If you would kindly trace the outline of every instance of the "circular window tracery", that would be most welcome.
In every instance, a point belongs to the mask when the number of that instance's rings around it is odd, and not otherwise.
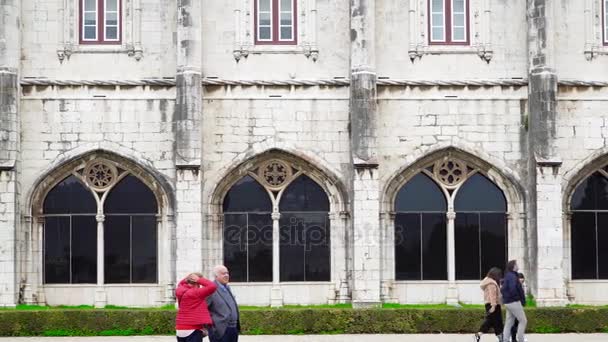
[[[279,189],[289,182],[293,175],[291,167],[285,163],[279,160],[274,159],[266,162],[258,169],[258,177],[264,182],[266,186],[272,189]]]
[[[467,175],[467,167],[465,163],[461,161],[454,159],[449,159],[438,161],[434,166],[434,177],[438,180],[443,184],[449,187],[454,187],[461,183],[466,179]]]
[[[87,184],[96,191],[102,191],[106,190],[113,185],[116,181],[118,177],[118,172],[115,166],[107,162],[98,160],[92,162],[85,167],[83,176]]]

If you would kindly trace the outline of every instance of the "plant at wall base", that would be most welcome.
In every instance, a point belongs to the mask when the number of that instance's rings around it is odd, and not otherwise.
[[[538,326],[533,329],[534,334],[535,333],[544,334],[558,333],[561,333],[562,331],[560,328],[551,326]]]
[[[537,307],[537,304],[535,299],[533,295],[532,294],[528,294],[526,298],[526,306],[529,307]]]

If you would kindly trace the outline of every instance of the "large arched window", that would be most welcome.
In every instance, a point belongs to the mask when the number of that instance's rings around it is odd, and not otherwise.
[[[608,176],[607,167],[594,173],[578,185],[571,198],[570,209],[572,213],[571,222],[572,279],[608,279],[608,234]]]
[[[72,174],[56,185],[46,195],[43,205],[44,229],[44,282],[50,284],[105,283],[157,283],[157,251],[158,247],[157,224],[158,207],[155,194],[140,179],[114,163],[106,160],[94,160],[74,170]],[[99,269],[98,262],[103,254],[104,269]],[[99,242],[103,238],[103,251],[98,250]]]
[[[419,173],[407,182],[399,191],[395,200],[395,238],[396,280],[447,280],[446,212],[447,208],[445,196],[435,182],[423,173]]]
[[[474,280],[481,279],[491,267],[505,268],[507,255],[506,228],[506,201],[502,192],[498,187],[483,175],[475,172],[459,189],[455,199],[455,210],[456,214],[455,223],[456,279],[463,280]]]
[[[466,280],[481,279],[488,269],[495,266],[503,268],[506,262],[507,246],[506,200],[501,190],[475,167],[462,160],[447,156],[423,168],[400,188],[395,197],[394,207],[395,215],[394,223],[395,241],[395,280]]]
[[[330,245],[329,200],[324,190],[313,180],[299,169],[290,164],[278,159],[272,159],[258,165],[249,170],[248,174],[233,185],[224,198],[223,206],[224,226],[224,262],[231,271],[231,279],[236,282],[323,281],[330,281]],[[278,245],[274,245],[272,241],[279,241]],[[272,271],[276,269],[278,274]]]

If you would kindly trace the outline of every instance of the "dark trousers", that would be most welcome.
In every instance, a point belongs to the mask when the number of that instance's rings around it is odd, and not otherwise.
[[[222,337],[218,339],[213,337],[213,334],[209,334],[210,342],[238,342],[238,331],[236,327],[228,327]]]
[[[511,330],[511,332],[512,342],[517,342],[516,336],[517,338],[517,333],[519,321],[516,319],[515,318],[514,324]],[[508,342],[507,340],[506,342]]]
[[[486,314],[485,319],[480,328],[479,331],[483,333],[488,333],[490,330],[490,328],[493,328],[495,334],[498,335],[502,334],[504,328],[503,323],[501,309],[501,305],[496,305],[494,312],[490,314],[491,305],[488,303],[485,304]]]
[[[193,333],[186,337],[177,337],[177,341],[180,342],[201,342],[203,338],[203,334],[201,330],[195,330]]]

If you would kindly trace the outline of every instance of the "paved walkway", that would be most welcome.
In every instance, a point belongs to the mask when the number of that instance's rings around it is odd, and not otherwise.
[[[239,342],[349,342],[357,340],[367,341],[398,342],[473,342],[472,335],[434,334],[436,335],[395,335],[305,335],[243,336],[239,337]],[[138,336],[134,337],[45,337],[30,337],[20,338],[14,337],[0,338],[0,342],[32,342],[36,341],[47,342],[141,342],[176,342],[175,337],[169,336]],[[604,342],[608,341],[608,334],[566,334],[548,335],[528,335],[528,341],[531,342]],[[496,342],[495,336],[486,335],[480,340],[483,342]],[[208,342],[207,338],[202,342]]]

